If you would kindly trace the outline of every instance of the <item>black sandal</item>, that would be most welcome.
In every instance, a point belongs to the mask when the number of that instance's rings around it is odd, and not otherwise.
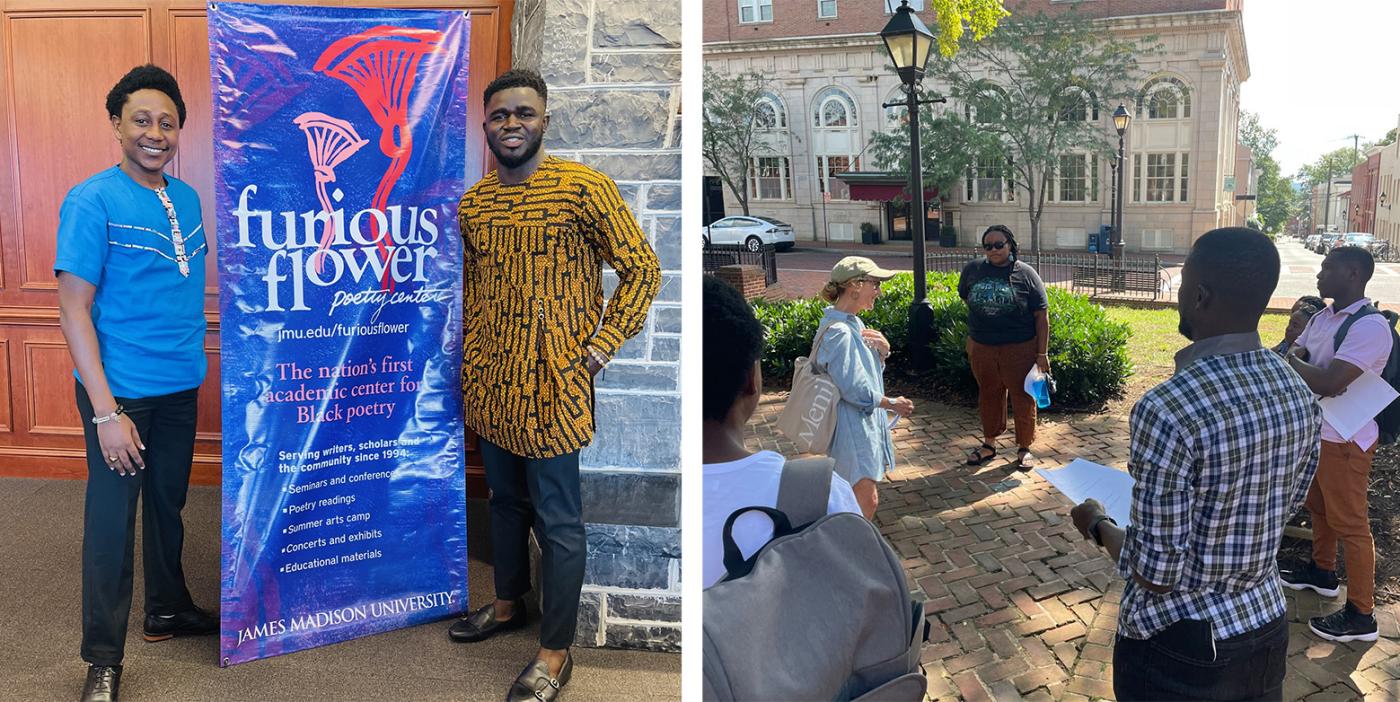
[[[969,455],[965,465],[974,466],[982,466],[994,459],[997,453],[996,448],[989,444],[984,442],[981,446],[972,450]],[[983,454],[984,449],[991,453]]]

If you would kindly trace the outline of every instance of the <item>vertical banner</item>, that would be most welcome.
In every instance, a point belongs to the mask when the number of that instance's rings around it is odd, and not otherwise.
[[[469,20],[463,13],[260,5],[209,3],[221,323],[223,498],[221,661],[226,666],[442,618],[465,609],[467,597],[463,430],[459,376],[461,359],[461,251],[455,211],[464,183]]]

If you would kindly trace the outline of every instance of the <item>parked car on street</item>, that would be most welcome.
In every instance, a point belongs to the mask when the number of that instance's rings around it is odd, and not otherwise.
[[[1341,240],[1343,236],[1341,233],[1329,232],[1322,235],[1318,246],[1314,249],[1316,253],[1325,255],[1331,251],[1337,241]]]
[[[1374,239],[1370,233],[1352,232],[1343,234],[1343,238],[1333,247],[1346,246],[1355,246],[1369,250]]]
[[[705,244],[735,244],[742,245],[750,251],[759,252],[764,245],[773,245],[781,252],[795,247],[795,238],[792,226],[784,222],[767,217],[749,216],[731,216],[715,221],[705,228]]]
[[[1308,250],[1315,251],[1320,243],[1321,239],[1321,234],[1308,234],[1304,240],[1304,245]]]

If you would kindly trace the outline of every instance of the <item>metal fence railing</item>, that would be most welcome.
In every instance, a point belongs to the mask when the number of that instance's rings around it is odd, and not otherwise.
[[[778,276],[776,249],[772,244],[762,246],[759,251],[751,251],[742,245],[714,244],[707,244],[704,249],[703,258],[703,273],[712,276],[720,267],[731,265],[754,265],[762,267],[765,272],[765,286],[772,286],[777,282]]]
[[[1170,298],[1171,280],[1158,256],[1126,256],[1117,262],[1105,254],[1058,252],[1038,254],[1023,252],[1020,259],[1033,267],[1047,286],[1055,286],[1097,298],[1131,300],[1157,300]],[[981,249],[937,249],[926,254],[928,271],[959,272],[968,262],[984,257]]]

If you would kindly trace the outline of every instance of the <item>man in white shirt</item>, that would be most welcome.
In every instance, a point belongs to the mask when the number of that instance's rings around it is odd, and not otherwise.
[[[1348,576],[1347,604],[1335,613],[1310,619],[1310,630],[1321,638],[1340,642],[1377,640],[1378,629],[1374,614],[1375,553],[1368,512],[1368,494],[1371,465],[1379,435],[1377,423],[1372,419],[1351,437],[1344,437],[1323,419],[1320,464],[1305,503],[1313,519],[1313,559],[1303,567],[1280,572],[1284,585],[1295,590],[1311,589],[1329,598],[1339,593],[1339,581],[1335,572],[1338,541],[1342,545]],[[1329,398],[1340,394],[1366,371],[1382,373],[1391,353],[1392,334],[1388,320],[1373,309],[1364,289],[1374,271],[1374,260],[1367,250],[1357,247],[1341,247],[1328,254],[1317,275],[1319,295],[1333,300],[1332,305],[1314,315],[1286,358],[1315,394]],[[1341,345],[1336,345],[1337,334],[1345,332]]]
[[[744,442],[745,426],[757,407],[762,392],[761,359],[765,331],[754,315],[751,307],[735,289],[713,277],[706,276],[703,289],[703,389],[703,587],[708,587],[724,577],[722,530],[725,522],[735,510],[749,506],[776,507],[784,456],[771,451],[750,452]],[[743,515],[734,525],[733,537],[747,559],[772,538],[772,522],[760,512]],[[833,473],[827,513],[848,512],[861,513],[850,484]]]

